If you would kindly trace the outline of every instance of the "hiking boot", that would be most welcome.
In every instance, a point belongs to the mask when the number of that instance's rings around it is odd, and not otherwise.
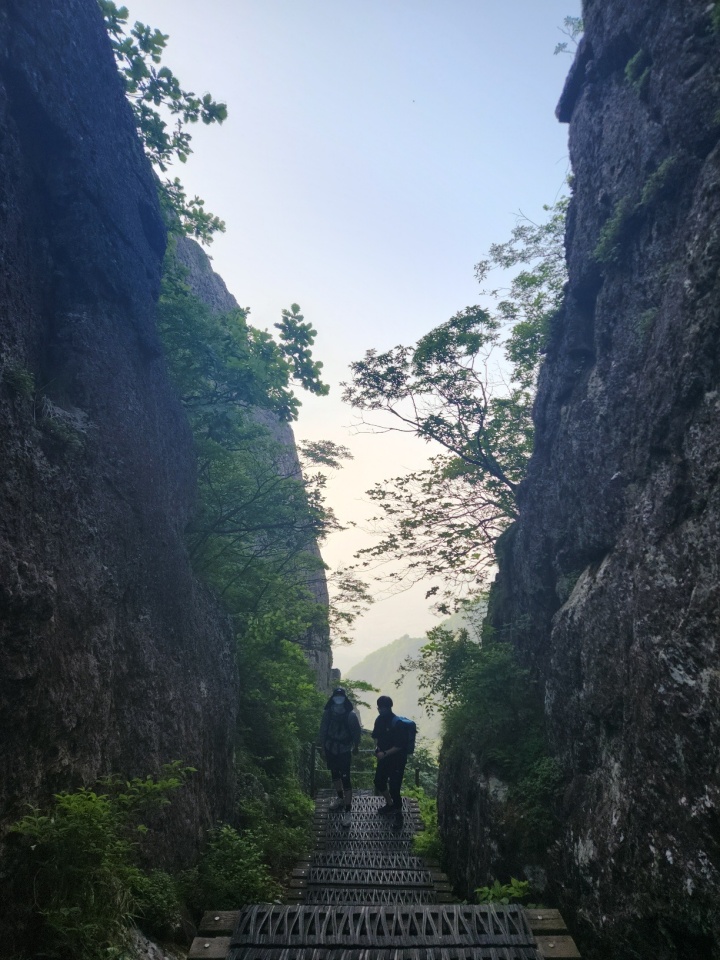
[[[392,830],[402,830],[404,822],[403,815],[401,811],[395,811],[392,823]]]
[[[379,808],[377,812],[380,816],[384,816],[392,814],[395,812],[395,807],[391,804],[386,804]]]
[[[332,813],[338,811],[344,808],[345,805],[343,797],[338,797],[329,805],[329,809]]]
[[[352,820],[351,819],[351,811],[346,811],[341,821],[341,826],[344,828],[350,828]]]

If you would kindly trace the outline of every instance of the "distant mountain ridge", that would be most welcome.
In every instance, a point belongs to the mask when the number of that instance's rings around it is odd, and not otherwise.
[[[416,673],[405,674],[402,684],[398,688],[394,685],[400,676],[399,668],[406,658],[417,656],[422,646],[427,643],[427,637],[411,637],[406,634],[370,654],[348,671],[346,675],[349,680],[360,680],[370,683],[382,693],[390,696],[394,701],[394,713],[409,717],[416,721],[418,728],[418,736],[429,741],[440,741],[440,717],[436,714],[428,718],[418,703],[420,692]],[[370,693],[365,698],[372,706],[372,713],[364,708],[360,709],[362,724],[366,727],[372,724],[375,715],[374,702],[378,694]]]

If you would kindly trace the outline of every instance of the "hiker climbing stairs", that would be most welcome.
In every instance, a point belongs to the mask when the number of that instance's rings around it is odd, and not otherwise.
[[[341,815],[330,810],[331,793],[327,790],[316,800],[314,850],[308,859],[298,863],[289,882],[284,904],[257,904],[238,911],[206,913],[188,959],[229,960],[543,960],[550,957],[575,958],[581,957],[557,910],[529,910],[517,905],[472,905],[453,903],[451,887],[438,865],[413,854],[413,836],[423,827],[416,801],[404,797],[402,823],[379,816],[382,799],[361,791],[353,797],[351,826],[343,826]]]

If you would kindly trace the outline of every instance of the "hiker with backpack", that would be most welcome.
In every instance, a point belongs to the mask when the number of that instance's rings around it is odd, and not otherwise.
[[[371,736],[376,742],[375,754],[377,759],[375,778],[375,794],[384,796],[386,805],[378,810],[381,816],[393,816],[395,827],[401,827],[403,823],[401,788],[406,763],[409,754],[413,752],[415,744],[416,728],[414,721],[395,715],[392,710],[393,702],[389,696],[383,695],[377,699],[378,714]]]
[[[350,775],[352,753],[358,752],[361,735],[360,721],[343,687],[336,687],[324,708],[321,722],[319,739],[337,796],[330,806],[331,811],[344,810],[342,826],[348,828],[351,824],[351,812],[352,790]]]

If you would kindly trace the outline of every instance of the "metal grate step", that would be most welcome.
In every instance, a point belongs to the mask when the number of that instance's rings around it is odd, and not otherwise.
[[[493,905],[471,906],[466,905],[388,906],[290,906],[256,905],[242,911],[232,941],[232,947],[251,945],[274,947],[320,946],[364,948],[373,947],[387,948],[421,946],[533,946],[534,940],[523,910],[518,906],[497,907]]]
[[[401,889],[364,887],[360,888],[341,887],[335,888],[311,887],[304,890],[303,903],[310,905],[336,904],[341,905],[364,905],[393,906],[405,904],[411,905],[415,904],[419,905],[434,904],[438,903],[438,895],[434,890],[425,888]]]
[[[432,873],[428,870],[368,869],[357,869],[318,867],[314,866],[303,874],[308,884],[326,886],[330,885],[351,886],[397,886],[401,887],[432,886],[433,882]]]
[[[543,960],[542,955],[533,947],[465,947],[443,948],[432,947],[416,948],[403,948],[392,950],[370,950],[323,948],[306,948],[270,949],[255,947],[233,949],[229,955],[228,960]]]
[[[334,854],[344,852],[359,855],[366,851],[371,854],[397,854],[412,855],[412,838],[407,837],[401,838],[394,836],[389,836],[370,840],[366,840],[361,837],[351,838],[330,838],[326,841],[318,837],[318,843],[322,843],[322,847],[314,854],[313,858],[322,853],[330,853]]]
[[[312,860],[312,867],[330,867],[343,868],[348,870],[357,869],[380,870],[428,870],[427,862],[421,857],[416,857],[406,853],[385,853],[380,851],[367,853],[361,850],[341,850],[316,853]]]
[[[362,842],[384,840],[392,841],[403,840],[410,841],[417,831],[414,821],[405,819],[401,827],[396,827],[377,818],[370,820],[353,819],[349,827],[343,827],[340,820],[330,819],[317,827],[316,836],[326,840],[358,841]]]
[[[317,852],[312,859],[312,867],[318,867],[384,869],[424,870],[428,869],[426,862],[423,858],[404,852],[386,852],[384,846],[382,850],[352,849],[348,850],[343,848],[332,851]]]
[[[376,814],[379,809],[385,805],[385,799],[382,797],[353,795],[352,802],[352,811],[363,811]],[[411,798],[403,797],[402,804],[403,813],[417,813],[419,808],[417,801]],[[327,800],[319,800],[316,804],[316,813],[325,813],[329,811],[331,800],[329,797]]]

